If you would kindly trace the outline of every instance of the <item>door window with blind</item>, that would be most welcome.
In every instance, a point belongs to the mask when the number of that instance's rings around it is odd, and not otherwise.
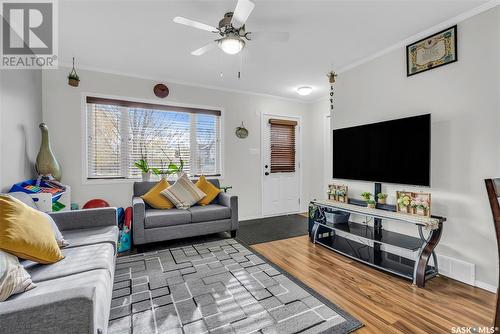
[[[297,123],[296,121],[276,119],[269,119],[270,127],[270,173],[278,173],[295,172],[296,168],[296,162],[295,135]]]
[[[221,112],[217,110],[191,108],[144,103],[102,98],[87,97],[86,117],[87,145],[87,179],[129,179],[140,178],[141,172],[133,163],[143,158],[148,161],[149,167],[164,170],[171,163],[179,165],[182,159],[184,172],[191,176],[198,176],[202,174],[209,176],[219,176],[221,172]]]

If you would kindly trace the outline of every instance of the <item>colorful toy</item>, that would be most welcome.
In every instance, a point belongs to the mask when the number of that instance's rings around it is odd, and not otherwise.
[[[97,208],[110,207],[109,203],[102,199],[92,199],[85,203],[85,205],[81,208],[86,209]]]
[[[132,208],[128,207],[125,211],[121,208],[121,216],[119,211],[119,224],[120,230],[118,244],[118,252],[121,253],[127,251],[131,249],[131,234],[132,212]]]

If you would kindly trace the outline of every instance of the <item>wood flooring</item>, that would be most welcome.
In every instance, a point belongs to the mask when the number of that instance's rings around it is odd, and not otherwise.
[[[495,294],[443,277],[436,277],[427,282],[425,289],[418,288],[409,281],[384,273],[331,251],[321,246],[310,243],[307,236],[292,238],[253,245],[252,248],[289,273],[361,321],[365,326],[355,332],[360,334],[373,333],[452,333],[452,328],[459,326],[491,326],[495,301]]]

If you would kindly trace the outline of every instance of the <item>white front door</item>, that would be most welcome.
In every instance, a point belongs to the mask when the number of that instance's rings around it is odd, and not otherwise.
[[[283,214],[296,213],[300,212],[300,168],[299,139],[300,124],[298,118],[268,115],[263,115],[262,120],[262,139],[261,143],[262,161],[263,187],[262,206],[263,216],[270,216]],[[276,126],[273,131],[274,135],[271,136],[271,125],[270,120],[277,121],[289,121],[298,123],[292,129],[295,139],[294,145],[293,140],[288,132],[280,132],[276,133]],[[274,148],[273,158],[272,156],[272,144]],[[293,153],[293,162],[289,159]],[[290,152],[290,148],[294,148],[294,152]]]

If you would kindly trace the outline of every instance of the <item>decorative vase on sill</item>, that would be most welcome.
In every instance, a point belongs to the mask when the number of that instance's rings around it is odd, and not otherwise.
[[[386,198],[379,198],[378,201],[379,204],[386,204]]]
[[[147,171],[149,172],[142,172],[142,181],[145,182],[149,182],[151,178],[151,173],[152,175],[151,171]]]
[[[56,180],[60,181],[62,176],[62,170],[51,149],[50,140],[48,129],[47,125],[44,123],[40,123],[39,127],[41,131],[41,142],[40,149],[36,158],[36,162],[35,166],[36,170],[39,175],[47,176],[51,175]]]

